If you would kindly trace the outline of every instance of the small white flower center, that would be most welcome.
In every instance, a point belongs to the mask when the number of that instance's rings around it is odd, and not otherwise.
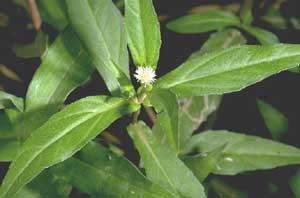
[[[142,84],[146,85],[150,85],[154,83],[155,81],[155,79],[156,75],[154,70],[150,67],[138,67],[138,68],[135,72],[134,76],[137,80],[139,82]]]

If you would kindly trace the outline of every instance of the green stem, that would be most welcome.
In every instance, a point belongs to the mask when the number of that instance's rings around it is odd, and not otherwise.
[[[144,108],[148,116],[152,123],[154,123],[156,119],[156,115],[152,108],[150,107],[148,107],[144,106]]]
[[[140,111],[137,111],[133,113],[132,125],[133,124],[137,124],[138,123],[138,119],[140,114]]]

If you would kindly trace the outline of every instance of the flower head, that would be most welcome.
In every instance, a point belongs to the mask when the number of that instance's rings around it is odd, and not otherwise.
[[[152,69],[154,68],[148,67],[138,67],[138,68],[135,72],[134,76],[137,80],[137,81],[146,86],[149,85],[153,84],[155,81],[155,79],[156,75],[154,70]]]

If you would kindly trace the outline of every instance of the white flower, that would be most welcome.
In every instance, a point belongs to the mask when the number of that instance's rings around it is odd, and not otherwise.
[[[146,86],[146,85],[150,85],[154,83],[156,79],[155,80],[156,75],[154,70],[150,67],[138,67],[138,68],[135,72],[134,76],[137,80],[137,81]]]

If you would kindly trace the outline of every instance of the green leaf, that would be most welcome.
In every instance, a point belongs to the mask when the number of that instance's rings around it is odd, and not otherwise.
[[[193,172],[200,182],[203,182],[210,173],[214,170],[222,156],[222,152],[224,148],[224,146],[219,147],[221,148],[216,148],[216,149],[208,153],[200,154],[193,156],[187,156],[183,158],[183,160],[187,167],[189,167]]]
[[[127,46],[126,33],[123,23],[123,17],[111,0],[90,0],[82,1],[66,0],[67,4],[69,16],[72,25],[93,61],[104,80],[109,90],[115,95],[120,95],[124,87],[131,86],[129,74],[129,67]]]
[[[288,70],[291,71],[289,72],[296,74],[300,74],[300,67],[296,67]]]
[[[294,194],[295,198],[300,198],[300,187],[299,189],[300,183],[300,171],[299,170],[290,178],[289,182],[289,185]]]
[[[60,31],[61,31],[66,28],[66,27],[68,24],[68,17],[67,17],[65,1],[63,0],[38,0],[37,2],[43,21],[51,25],[56,29]]]
[[[31,58],[41,57],[46,53],[48,46],[48,35],[41,31],[38,31],[34,41],[32,43],[26,44],[18,44],[14,45],[13,50],[13,51],[17,57],[26,59]]]
[[[199,152],[204,153],[210,152],[218,147],[225,145],[225,147],[222,153],[224,157],[218,163],[213,173],[225,175],[234,175],[243,172],[256,170],[271,169],[276,167],[294,164],[300,164],[300,150],[294,147],[258,137],[224,131],[208,131],[194,136],[190,143],[191,147],[197,149]]]
[[[253,36],[263,45],[271,45],[276,44],[280,42],[277,36],[271,32],[268,31],[257,27],[247,26],[242,26],[243,29],[247,32]]]
[[[239,45],[246,44],[247,41],[245,37],[243,37],[240,31],[236,29],[232,28],[230,28],[228,29],[222,30],[215,33],[211,34],[208,40],[202,45],[201,50],[197,51],[198,52],[193,53],[189,59],[194,58],[198,56],[202,55],[205,53],[212,52],[216,50],[229,48],[235,45]]]
[[[185,16],[175,20],[167,24],[167,26],[169,29],[179,33],[200,33],[221,29],[230,26],[239,26],[240,22],[239,18],[230,12],[221,11],[217,10],[210,10],[212,11],[207,11],[194,14]]]
[[[181,105],[180,109],[179,122],[180,144],[182,145],[180,150],[181,154],[184,154],[190,152],[187,150],[189,147],[189,141],[191,137],[191,136],[207,119],[210,114],[217,110],[220,104],[221,100],[221,96],[218,96],[213,95],[209,96],[202,96],[192,97],[180,98],[180,103]]]
[[[64,181],[61,176],[56,175],[52,174],[52,170],[50,169],[49,169],[44,170],[44,171],[28,184],[24,187],[17,193],[12,197],[15,198],[52,198],[56,197],[61,198],[67,198],[70,193],[71,189],[71,186]]]
[[[0,74],[1,74],[7,78],[14,81],[21,83],[24,81],[19,77],[19,75],[12,70],[7,66],[2,64],[0,64]]]
[[[21,144],[18,140],[14,139],[0,139],[0,162],[8,162],[13,160],[17,153],[20,148]]]
[[[179,99],[181,105],[180,112],[180,129],[181,145],[183,145],[181,149],[181,154],[187,153],[186,148],[190,145],[186,145],[194,131],[198,129],[207,119],[210,114],[217,110],[220,104],[221,100],[221,96],[201,96],[183,97]],[[232,46],[236,45],[245,44],[246,40],[238,30],[230,28],[212,34],[199,51],[192,54],[192,55],[189,59],[195,58],[205,53],[212,52],[219,49],[225,49]]]
[[[240,11],[240,17],[242,21],[243,24],[246,25],[251,25],[252,21],[253,23],[253,19],[254,19],[252,14],[253,2],[252,0],[247,0],[245,1],[244,1]]]
[[[276,44],[278,45],[266,46],[238,46],[223,50],[219,50],[193,59],[188,61],[164,76],[157,81],[157,88],[169,89],[173,92],[180,96],[196,96],[228,93],[240,90],[265,78],[284,70],[298,66],[300,62],[300,45],[288,44]]]
[[[129,133],[135,144],[139,152],[148,177],[155,182],[167,188],[178,195],[177,197],[195,197],[200,198],[205,197],[204,189],[201,184],[195,177],[191,171],[186,167],[182,161],[177,158],[175,153],[168,147],[164,145],[160,144],[149,128],[142,122],[138,122],[140,123],[130,125],[128,128]]]
[[[80,152],[78,156],[79,159],[75,158],[71,158],[64,162],[54,167],[65,179],[68,182],[84,193],[98,197],[116,197],[124,198],[122,197],[139,198],[143,197],[148,198],[173,198],[174,196],[156,184],[153,183],[144,176],[142,174],[134,165],[125,158],[117,155],[107,149],[104,148],[100,145],[92,142],[86,145]]]
[[[46,121],[48,120],[50,116],[59,110],[62,106],[67,96],[77,87],[85,84],[94,70],[91,64],[92,64],[88,56],[82,48],[80,42],[70,28],[69,28],[59,35],[48,51],[41,64],[35,73],[33,78],[29,86],[26,98],[26,104],[25,125],[26,129],[23,134],[27,136]]]
[[[0,26],[1,28],[6,27],[9,23],[10,20],[9,19],[8,15],[2,12],[0,12]]]
[[[23,0],[12,0],[13,2],[14,3],[19,6],[23,8],[29,13],[30,13],[30,8],[28,2],[29,1]]]
[[[291,17],[290,21],[294,29],[299,30],[300,28],[300,20],[296,17]]]
[[[15,135],[10,133],[12,133],[12,127],[9,119],[5,113],[6,112],[0,112],[0,139],[5,138],[10,138],[15,137]]]
[[[278,140],[282,134],[288,130],[288,120],[280,111],[273,107],[269,104],[261,100],[257,100],[257,104],[261,114],[267,127],[271,134],[273,138],[273,139]]]
[[[270,7],[266,14],[261,18],[262,20],[270,24],[275,28],[280,29],[286,29],[287,27],[288,21],[283,17],[279,11],[274,9],[271,7]]]
[[[216,193],[219,197],[220,198],[247,198],[249,197],[247,193],[243,192],[232,186],[217,178],[214,178],[210,180],[209,183],[212,188]]]
[[[152,0],[125,0],[125,13],[126,31],[127,29],[129,47],[135,64],[137,66],[150,66],[156,68],[159,57],[161,42],[160,27],[155,10],[153,5]]]
[[[95,96],[82,99],[70,105],[60,112],[56,114],[51,118],[41,127],[36,130],[26,141],[23,145],[20,151],[12,163],[0,189],[0,197],[9,197],[16,193],[21,188],[39,174],[43,170],[68,158],[83,147],[87,143],[94,138],[114,121],[123,115],[133,112],[139,109],[139,105],[129,103],[125,100],[120,98],[113,98],[102,96]]]
[[[251,10],[247,10],[244,17],[243,17],[242,21],[244,25],[251,25],[251,23],[252,23],[254,18],[253,17]]]
[[[2,91],[0,91],[0,109],[15,107],[16,108],[21,112],[23,112],[24,107],[23,103],[23,99],[7,93]]]
[[[180,150],[180,145],[179,122],[179,106],[176,95],[171,92],[167,90],[157,90],[151,94],[150,97],[151,104],[154,106],[158,114],[153,129],[153,133],[155,134],[162,144],[168,144],[174,150],[177,155]]]

